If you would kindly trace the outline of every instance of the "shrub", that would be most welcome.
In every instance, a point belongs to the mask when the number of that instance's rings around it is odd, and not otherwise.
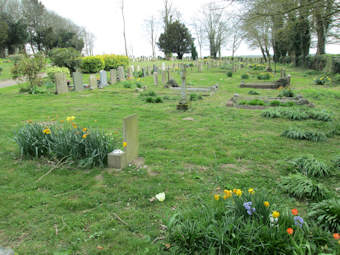
[[[261,94],[256,91],[252,90],[251,90],[247,93],[250,95],[259,95]]]
[[[293,169],[302,174],[309,177],[323,177],[328,176],[331,174],[331,170],[327,165],[327,164],[323,162],[318,160],[311,155],[306,155],[295,159],[291,161],[292,167]]]
[[[265,70],[265,65],[261,64],[253,64],[249,65],[249,69],[250,68],[254,70],[259,70],[260,71]]]
[[[280,104],[280,101],[276,100],[274,100],[270,102],[270,106],[275,106],[273,107],[280,106],[281,102]]]
[[[320,76],[314,80],[314,83],[317,85],[326,85],[331,83],[331,79],[330,77],[326,75],[321,75],[323,76]]]
[[[289,194],[294,197],[300,199],[322,200],[328,197],[329,197],[329,191],[321,184],[320,184],[304,175],[300,174],[293,174],[288,176],[282,177],[279,184],[282,189]]]
[[[259,254],[263,255],[276,254],[318,254],[321,250],[324,252],[336,252],[337,248],[328,232],[318,228],[312,223],[305,224],[303,219],[298,216],[294,216],[286,210],[278,212],[279,210],[270,199],[265,197],[257,191],[253,196],[245,193],[239,197],[234,194],[225,199],[216,194],[218,200],[213,203],[204,203],[200,202],[189,208],[181,211],[172,216],[167,223],[168,229],[166,238],[166,242],[172,244],[169,250],[170,254],[229,254],[252,255]],[[290,227],[292,232],[286,233]]]
[[[112,69],[116,69],[120,66],[127,67],[129,64],[129,58],[125,56],[120,55],[116,55],[112,54],[110,55],[102,55],[101,57],[103,58],[105,65],[104,69],[107,71],[111,70]]]
[[[258,99],[254,99],[252,100],[251,100],[247,103],[250,105],[263,105],[261,106],[265,105],[264,101]]]
[[[163,99],[161,97],[157,97],[154,101],[156,103],[163,103]]]
[[[244,79],[249,79],[249,75],[247,74],[242,74],[241,78]]]
[[[67,78],[67,79],[71,79],[70,74],[70,73],[69,69],[65,67],[60,67],[55,66],[47,68],[46,72],[50,81],[53,81],[51,82],[55,83],[55,74],[58,73],[62,73],[66,74]]]
[[[313,119],[321,121],[326,121],[324,122],[331,121],[332,119],[332,118],[331,114],[323,110],[319,111],[315,110],[308,112],[310,118]]]
[[[279,110],[277,109],[270,109],[266,110],[262,112],[262,116],[266,118],[280,118],[281,116],[281,114]]]
[[[52,61],[53,64],[60,67],[67,67],[71,72],[75,72],[80,63],[80,52],[73,48],[53,48],[50,53],[50,57]]]
[[[89,56],[81,59],[81,61],[80,66],[82,70],[82,72],[87,73],[96,73],[105,68],[105,63],[103,58],[99,56]]]
[[[18,131],[15,138],[16,143],[19,145],[21,156],[29,158],[34,158],[45,157],[52,160],[56,160],[66,162],[70,164],[76,164],[80,167],[87,167],[102,166],[106,165],[108,153],[116,149],[117,143],[112,137],[101,132],[103,131],[82,129],[76,126],[76,124],[72,121],[72,126],[67,124],[63,125],[59,125],[54,123],[37,123],[27,124]]]
[[[17,64],[15,64],[11,71],[12,72],[12,76],[14,79],[21,78],[26,78],[29,82],[29,92],[33,94],[36,90],[36,86],[41,86],[42,82],[42,80],[40,76],[39,78],[39,73],[43,70],[46,64],[46,60],[44,56],[42,54],[38,53],[31,57],[26,56],[20,60]]]
[[[271,77],[272,76],[268,73],[262,73],[258,75],[257,78],[257,79],[262,80],[269,80]]]
[[[232,77],[233,73],[230,71],[227,72],[227,77]]]
[[[340,84],[340,74],[335,74],[333,77],[333,82],[336,84]]]
[[[126,88],[130,88],[134,85],[130,82],[128,81],[124,81],[126,82],[123,82],[123,87]]]
[[[321,132],[307,131],[295,128],[289,128],[289,129],[285,131],[280,135],[291,139],[302,140],[307,140],[315,142],[323,141],[327,140],[327,138],[325,134]]]
[[[152,97],[147,97],[146,100],[147,103],[154,103],[155,101],[156,100]]]
[[[279,93],[278,97],[293,97],[295,96],[294,92],[290,89],[284,89]]]
[[[318,203],[316,203],[311,206],[311,210],[309,214],[309,218],[310,217],[316,221],[318,225],[334,233],[336,232],[339,233],[340,231],[340,199],[336,198],[332,198],[332,199],[322,201]]]

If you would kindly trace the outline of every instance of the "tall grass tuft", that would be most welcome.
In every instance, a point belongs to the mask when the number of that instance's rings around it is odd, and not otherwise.
[[[331,199],[322,201],[318,203],[316,203],[311,206],[311,210],[309,214],[309,218],[310,217],[316,221],[319,225],[330,231],[334,233],[335,232],[339,233],[340,231],[340,199],[338,198],[333,198]]]
[[[311,155],[306,155],[295,159],[291,161],[293,168],[293,169],[302,174],[309,177],[323,177],[328,176],[332,174],[331,169],[327,164],[323,162],[318,160]]]
[[[315,142],[325,141],[327,140],[327,136],[323,133],[322,132],[308,131],[303,130],[295,128],[289,128],[289,129],[285,131],[280,135],[291,139],[300,140],[307,140]]]
[[[279,184],[283,190],[292,196],[299,199],[308,199],[318,201],[329,197],[329,191],[321,184],[320,184],[304,175],[300,174],[293,174],[288,176],[282,177]]]
[[[71,164],[76,164],[80,167],[84,167],[105,166],[107,159],[107,154],[115,149],[118,144],[112,136],[106,134],[102,131],[92,129],[88,130],[79,128],[74,124],[70,125],[47,124],[35,123],[27,124],[18,131],[15,137],[15,141],[19,146],[22,157],[31,158],[36,158],[45,157],[52,160],[65,161]]]

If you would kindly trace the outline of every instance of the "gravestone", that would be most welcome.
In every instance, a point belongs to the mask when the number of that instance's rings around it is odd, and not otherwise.
[[[154,72],[153,76],[154,74],[154,83],[157,87],[158,83],[158,73],[156,72]]]
[[[101,70],[100,73],[100,83],[99,88],[103,88],[108,85],[107,80],[107,74],[105,70]]]
[[[189,105],[187,100],[186,89],[186,70],[185,65],[182,65],[181,70],[181,77],[182,81],[181,92],[181,98],[177,106],[177,110],[181,110],[185,111],[189,109]]]
[[[126,151],[116,150],[108,154],[108,166],[111,168],[123,169],[124,168],[138,157],[139,144],[138,137],[138,119],[136,114],[124,118],[123,123],[123,135],[124,141],[127,145],[124,150]]]
[[[198,72],[202,72],[203,70],[203,64],[204,63],[200,62],[198,64]]]
[[[147,66],[147,75],[148,77],[151,73],[151,69],[150,66]]]
[[[91,74],[89,78],[89,86],[92,91],[94,89],[97,88],[98,84],[97,83],[96,75],[95,74]]]
[[[165,71],[166,69],[165,63],[163,61],[162,66],[162,71]]]
[[[56,86],[56,94],[61,94],[68,93],[68,88],[66,78],[66,74],[64,73],[57,73],[55,74]]]
[[[117,81],[117,70],[115,69],[111,69],[110,72],[110,81],[111,85],[115,84]]]
[[[125,81],[125,77],[124,68],[125,67],[122,66],[118,67],[118,73],[119,81]]]
[[[166,74],[165,70],[162,70],[162,84],[165,85],[166,83]]]
[[[134,74],[135,70],[134,65],[131,65],[132,74],[133,72]]]
[[[128,78],[129,80],[133,78],[133,73],[131,67],[129,67],[128,70]]]
[[[143,77],[146,77],[146,72],[144,67],[143,66],[142,71]]]
[[[75,91],[82,91],[84,88],[82,82],[82,75],[81,73],[77,71],[78,72],[73,72],[73,82]]]

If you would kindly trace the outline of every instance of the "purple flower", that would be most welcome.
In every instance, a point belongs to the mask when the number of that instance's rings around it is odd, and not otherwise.
[[[305,223],[304,222],[303,218],[299,216],[295,216],[294,219],[295,225],[298,225],[296,226],[303,227],[301,226]]]
[[[250,207],[252,206],[252,202],[245,202],[243,205],[247,211],[248,215],[251,215],[256,211],[255,208]]]

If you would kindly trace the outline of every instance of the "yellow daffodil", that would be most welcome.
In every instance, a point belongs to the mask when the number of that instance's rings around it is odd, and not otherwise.
[[[226,201],[226,199],[231,197],[232,195],[232,191],[230,190],[224,190],[224,197],[223,197]]]
[[[220,198],[220,195],[216,194],[215,193],[214,198],[217,202]]]
[[[86,139],[88,135],[89,134],[85,134],[81,137],[84,139]]]
[[[242,190],[238,189],[236,191],[236,195],[240,197],[242,196]]]
[[[255,190],[253,188],[249,188],[251,189],[248,189],[248,193],[253,194],[255,193]]]
[[[124,148],[127,147],[127,142],[123,142],[123,146]]]
[[[60,123],[64,123],[64,120],[60,120]]]
[[[48,128],[47,128],[43,130],[43,133],[46,134],[51,134],[51,130]]]
[[[69,116],[69,118],[68,116],[66,120],[69,122],[73,121],[75,118],[75,116]]]
[[[87,132],[88,129],[87,128],[83,128],[82,130],[83,132]]]
[[[76,124],[72,124],[73,128],[77,129],[77,125]]]
[[[280,214],[278,211],[273,211],[272,215],[274,219],[275,218],[279,218]]]
[[[32,123],[32,120],[27,120],[27,123]]]
[[[233,191],[233,193],[237,194],[236,193],[237,189],[234,188]]]
[[[264,201],[264,205],[267,209],[270,205],[268,201]]]

